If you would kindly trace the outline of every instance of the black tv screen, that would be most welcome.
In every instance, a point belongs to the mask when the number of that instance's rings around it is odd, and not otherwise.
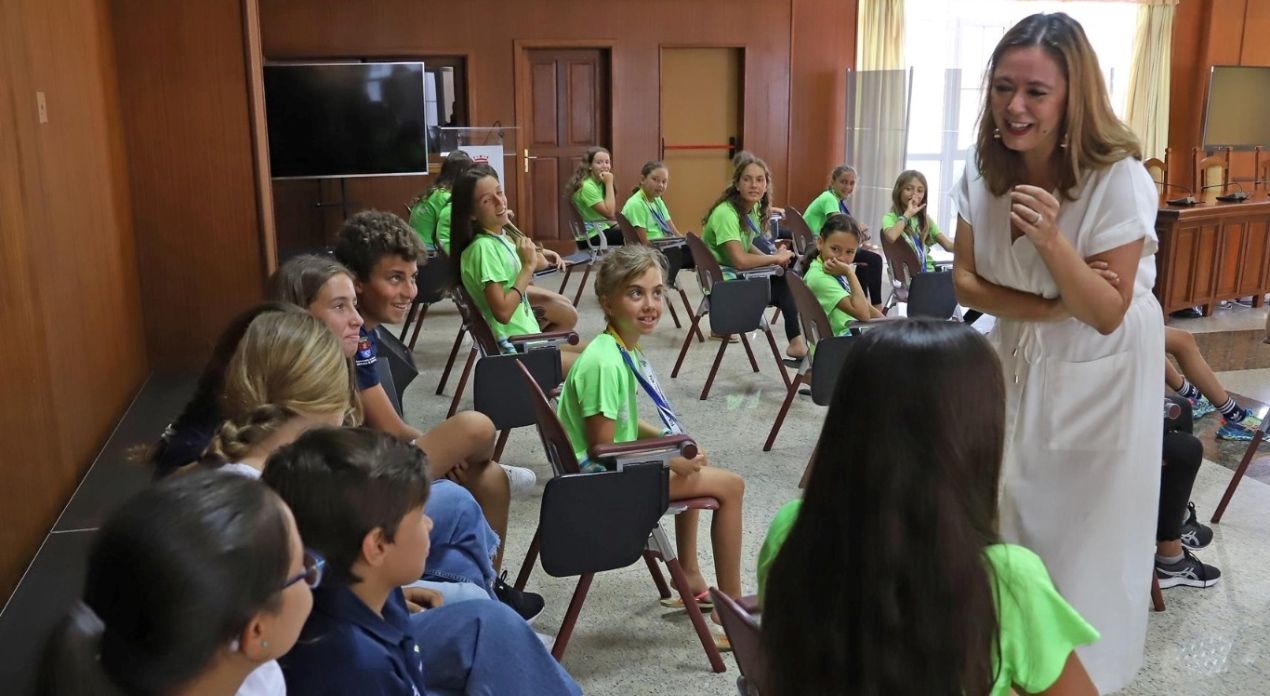
[[[427,170],[424,64],[420,62],[376,62],[368,63],[310,63],[268,64],[263,69],[271,168],[273,178],[311,178],[425,174]]]
[[[1212,66],[1206,111],[1203,141],[1206,149],[1229,146],[1235,149],[1250,149],[1258,145],[1270,145],[1270,67],[1246,66]]]

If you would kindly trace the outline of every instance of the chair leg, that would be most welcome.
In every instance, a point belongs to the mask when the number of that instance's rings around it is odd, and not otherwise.
[[[767,339],[775,360],[779,374],[780,374],[784,383],[787,388],[790,386],[791,382],[783,360],[773,335],[769,327],[764,329]]]
[[[767,439],[762,450],[766,452],[771,450],[778,433],[797,394],[798,388],[801,384],[804,376],[802,372],[798,372],[795,376],[794,380],[788,389],[786,397],[783,402]]]
[[[567,266],[565,270],[561,284],[558,291],[559,294],[563,295],[574,268],[573,266]]]
[[[688,349],[691,344],[694,330],[700,335],[699,324],[702,316],[693,311],[689,316],[691,316],[690,329],[686,337],[671,374],[671,378],[677,378]]]
[[[709,391],[714,380],[724,354],[730,342],[730,335],[724,337],[720,342],[720,346],[715,358],[700,396],[700,400],[707,400]]]
[[[414,350],[420,333],[421,327],[427,312],[431,304],[423,304],[420,308],[418,317],[417,317],[412,335],[408,345],[409,349],[412,351]],[[403,337],[405,332],[403,328]]]
[[[454,416],[457,410],[473,366],[477,356],[477,350],[474,346],[470,352],[459,381],[456,387],[456,390],[447,414],[447,418]]]
[[[578,583],[565,615],[563,622],[553,644],[551,655],[558,661],[562,661],[563,655],[569,641],[594,576],[592,572],[579,577]]]
[[[447,381],[458,354],[466,329],[462,324],[459,329],[451,351],[436,390],[436,395],[442,395]]]
[[[769,321],[770,324],[775,324],[781,315],[781,311],[779,307],[776,307]]]
[[[659,567],[655,556],[653,552],[649,550],[644,550],[643,557],[656,586],[661,599],[666,599],[671,598],[672,594]]]
[[[666,562],[674,584],[683,602],[689,617],[698,636],[713,671],[719,673],[727,671],[705,618],[693,597],[686,578],[678,559],[672,559]]]
[[[688,316],[690,317],[695,316],[696,313],[693,309],[686,293],[682,287],[678,288],[678,292],[681,298]],[[690,329],[690,335],[695,332],[699,342],[704,343],[705,339],[698,324]]]
[[[418,304],[412,304],[402,325],[401,331],[397,339],[404,342],[407,334],[413,322],[419,306]]]
[[[493,460],[496,461],[500,460],[504,449],[510,434],[511,428],[504,428],[500,433],[496,443],[495,449],[493,455]]]
[[[525,558],[519,571],[514,584],[514,588],[523,591],[535,565],[539,552],[539,531],[536,530],[531,542]]]
[[[682,328],[682,325],[679,319],[676,311],[674,305],[673,301],[669,301],[665,303],[665,304],[672,318],[673,323],[677,329]]]
[[[1154,611],[1159,612],[1165,611],[1165,604],[1161,589],[1158,582],[1158,578],[1153,567],[1151,582],[1151,598]]]
[[[1221,518],[1235,491],[1257,451],[1259,444],[1264,440],[1265,434],[1261,428],[1257,428],[1244,456],[1236,470],[1211,520],[1213,524],[1220,523]]]
[[[743,332],[740,336],[741,342],[745,350],[750,363],[752,367],[753,372],[757,373],[760,371],[754,356],[751,345],[748,340],[748,335]]]
[[[592,264],[588,263],[586,266],[577,291],[573,300],[573,305],[577,308],[586,285],[587,280],[592,269]]]

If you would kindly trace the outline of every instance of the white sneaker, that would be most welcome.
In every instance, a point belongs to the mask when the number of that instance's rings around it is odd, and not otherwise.
[[[514,496],[530,493],[535,489],[537,477],[534,471],[527,468],[500,464],[507,475],[509,480],[510,492]]]

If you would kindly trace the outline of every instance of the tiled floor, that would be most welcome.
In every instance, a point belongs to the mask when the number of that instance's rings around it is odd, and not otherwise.
[[[1270,506],[1270,486],[1251,478],[1242,484],[1211,548],[1200,555],[1223,570],[1223,582],[1211,590],[1173,589],[1166,591],[1167,612],[1151,615],[1146,667],[1126,693],[1138,695],[1267,694],[1270,654],[1261,649],[1270,639],[1270,521],[1260,512]],[[642,344],[690,432],[698,438],[714,464],[740,472],[747,481],[742,567],[744,588],[752,593],[757,552],[768,523],[779,506],[797,495],[797,484],[825,414],[805,397],[797,399],[772,453],[760,450],[784,391],[764,341],[754,344],[761,373],[751,373],[739,346],[729,349],[709,401],[696,399],[718,343],[692,346],[679,379],[668,377],[685,331],[675,329],[667,315],[657,333]],[[600,575],[593,585],[565,659],[566,666],[590,694],[735,694],[735,662],[727,656],[728,673],[712,675],[685,615],[660,608],[646,570],[640,565]],[[456,312],[448,304],[430,310],[415,356],[425,371],[406,393],[407,420],[425,426],[443,417],[455,379],[444,398],[432,394],[456,327]],[[536,523],[542,483],[549,472],[535,431],[529,427],[513,433],[503,461],[535,469],[540,478],[537,494],[513,501],[506,565],[515,575]],[[529,587],[544,594],[549,605],[535,624],[540,631],[556,631],[575,584],[572,579],[553,579],[537,568]],[[1246,331],[1264,326],[1266,311],[1238,308],[1204,319],[1173,321],[1191,331]],[[1193,497],[1206,520],[1230,477],[1229,470],[1213,462],[1204,463]],[[1231,390],[1270,403],[1269,369],[1221,374]],[[587,339],[603,328],[600,313],[590,287],[582,300],[580,332]],[[713,577],[706,523],[703,519],[701,564],[707,578]],[[1226,462],[1230,457],[1206,444],[1206,452]]]

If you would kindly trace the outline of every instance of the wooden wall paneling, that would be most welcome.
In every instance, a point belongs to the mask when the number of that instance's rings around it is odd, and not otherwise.
[[[229,318],[262,298],[266,267],[256,188],[259,180],[252,137],[253,120],[244,32],[247,17],[242,2],[202,0],[175,3],[158,0],[114,0],[111,4],[129,161],[147,342],[152,363],[159,368],[200,367]]]
[[[855,67],[858,2],[854,0],[792,0],[790,73],[795,76],[790,85],[790,114],[788,135],[789,167],[788,202],[803,210],[825,187],[832,168],[840,164],[845,152],[845,69]]]
[[[1246,222],[1245,233],[1245,242],[1240,260],[1238,290],[1240,294],[1256,298],[1265,294],[1270,287],[1267,281],[1267,274],[1270,270],[1267,265],[1266,261],[1270,252],[1270,224],[1265,220],[1250,219]]]
[[[263,74],[263,53],[259,23],[259,9],[258,0],[242,0],[243,10],[243,32],[249,109],[258,224],[264,274],[269,275],[276,269],[278,262],[275,222],[264,95]]]
[[[1223,296],[1236,293],[1240,287],[1243,252],[1246,245],[1246,222],[1230,220],[1223,223],[1219,228],[1217,276],[1215,280],[1216,295]]]
[[[1204,222],[1195,231],[1195,254],[1192,276],[1192,287],[1195,297],[1206,303],[1211,301],[1216,296],[1217,284],[1219,276],[1214,270],[1223,239],[1221,224],[1214,222]]]

